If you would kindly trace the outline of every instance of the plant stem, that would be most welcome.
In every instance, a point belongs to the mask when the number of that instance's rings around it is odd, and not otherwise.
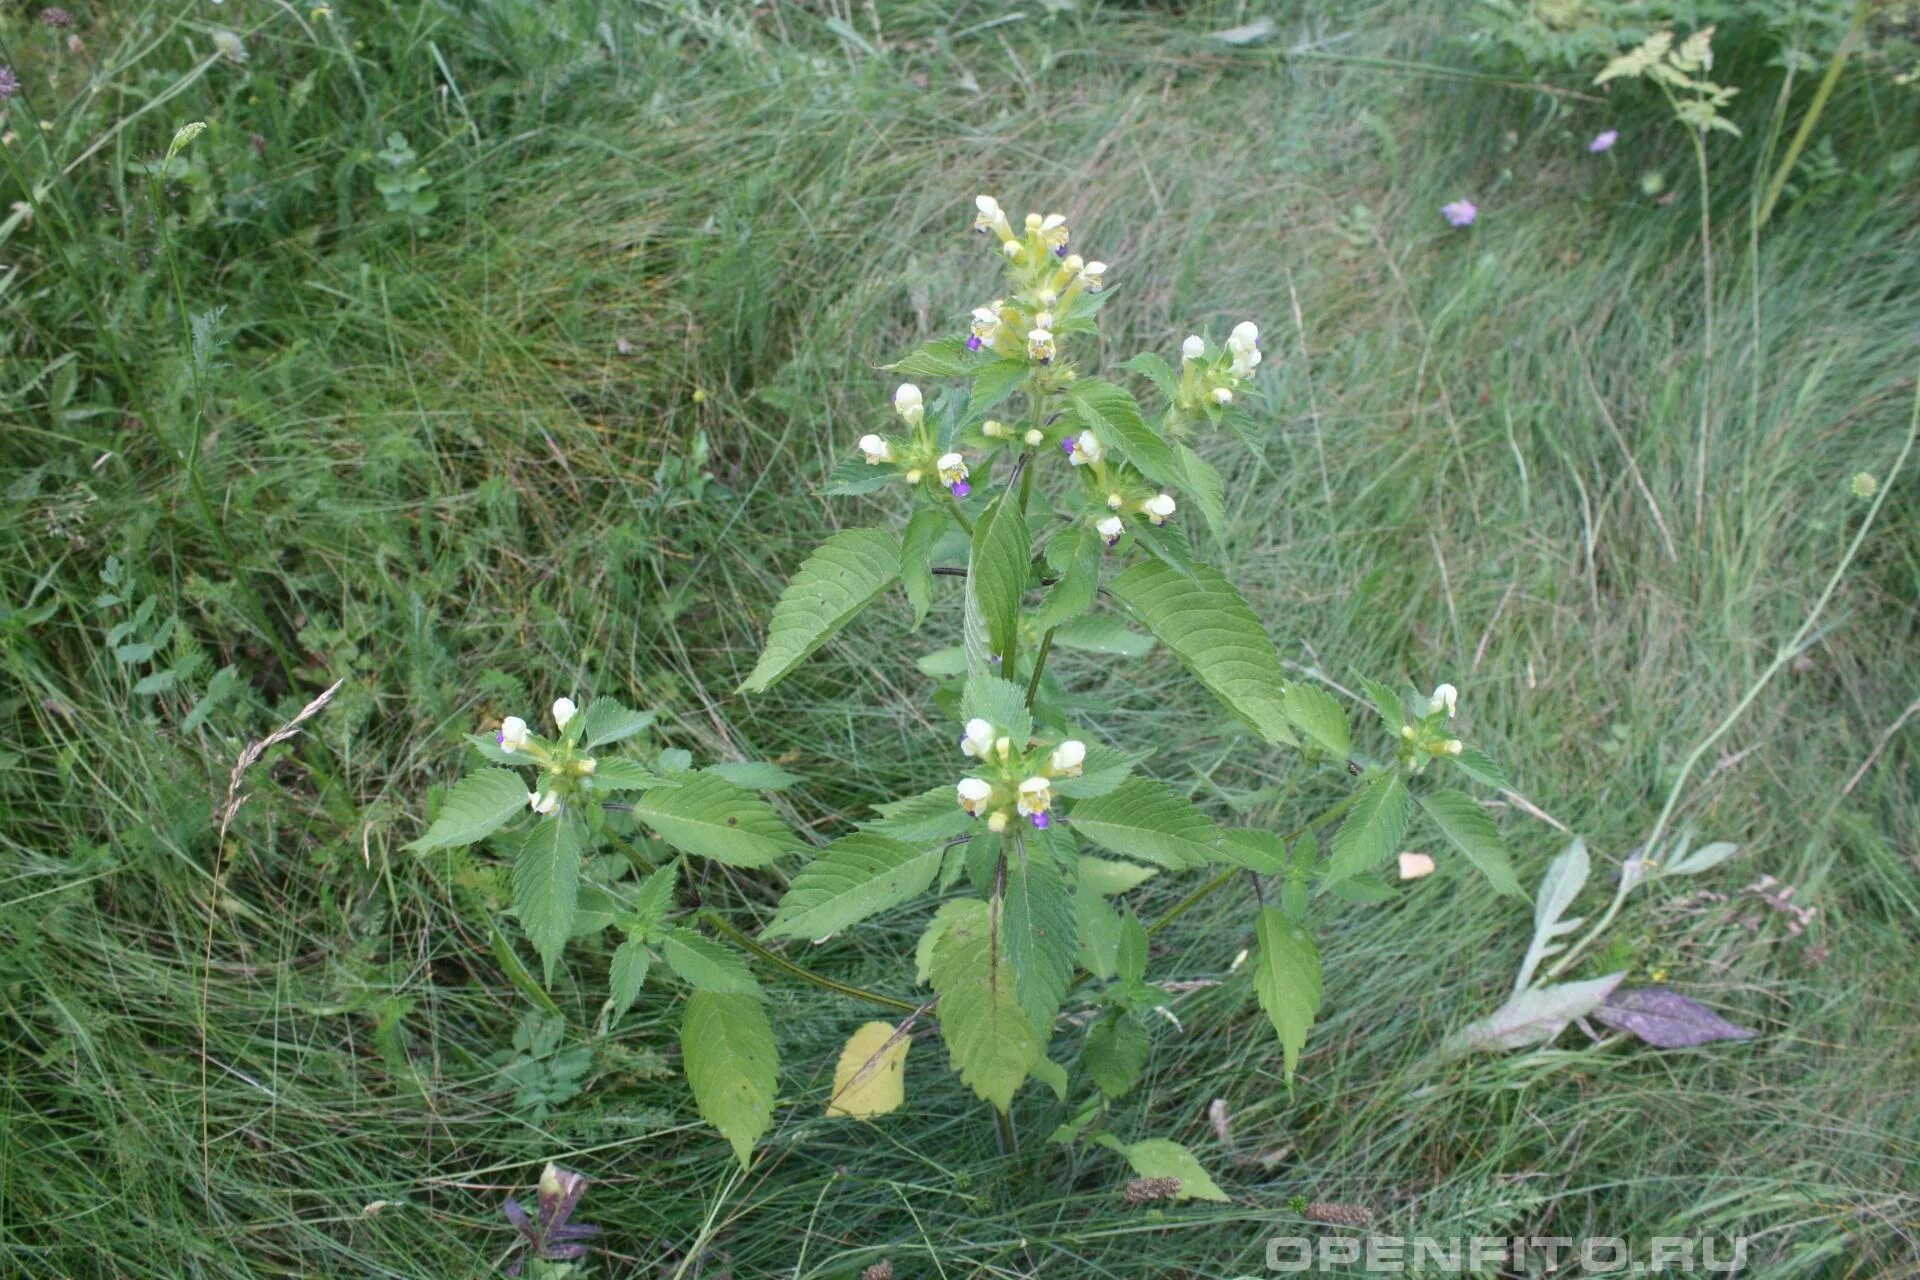
[[[1857,0],[1848,29],[1837,47],[1813,99],[1785,154],[1776,168],[1755,218],[1755,230],[1766,225],[1800,157],[1838,82],[1856,39],[1865,27],[1871,0]]]
[[[1697,128],[1692,132],[1697,164],[1701,205],[1700,229],[1703,270],[1703,341],[1701,402],[1696,465],[1696,544],[1701,540],[1704,527],[1705,475],[1707,469],[1710,414],[1712,402],[1711,381],[1714,356],[1714,270],[1711,240],[1710,187],[1704,128]]]
[[[1032,710],[1048,656],[1054,639],[1055,628],[1050,628],[1044,633],[1035,660],[1035,664],[1025,694],[1025,704],[1028,710]]]
[[[945,491],[947,500],[957,521],[970,538],[974,531],[974,524],[964,513],[957,498],[949,491]]]

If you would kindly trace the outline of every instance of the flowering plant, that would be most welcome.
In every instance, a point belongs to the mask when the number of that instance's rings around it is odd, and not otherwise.
[[[1436,863],[1401,847],[1416,807],[1501,890],[1522,896],[1497,832],[1475,800],[1425,779],[1434,764],[1501,787],[1498,766],[1453,735],[1459,695],[1448,683],[1410,702],[1384,683],[1361,682],[1386,726],[1391,755],[1376,764],[1355,753],[1347,711],[1319,686],[1287,679],[1270,636],[1229,579],[1197,557],[1187,512],[1217,530],[1223,522],[1224,478],[1194,447],[1202,432],[1225,426],[1257,450],[1260,433],[1248,410],[1263,357],[1256,324],[1239,323],[1221,344],[1187,336],[1175,366],[1149,352],[1120,366],[1153,386],[1161,405],[1150,419],[1132,392],[1081,367],[1075,346],[1096,329],[1109,269],[1076,253],[1064,217],[1028,215],[1018,230],[992,197],[979,197],[974,227],[997,242],[1007,276],[1002,295],[972,310],[965,330],[901,359],[888,427],[864,434],[824,487],[829,494],[896,492],[912,506],[900,535],[878,526],[839,531],[806,557],[781,596],[743,693],[766,691],[898,584],[921,626],[940,582],[960,581],[960,638],[935,704],[953,717],[954,771],[919,794],[885,798],[856,830],[811,853],[754,939],[718,910],[675,908],[676,854],[758,869],[799,847],[738,765],[695,770],[683,753],[587,754],[647,732],[653,717],[607,700],[555,704],[552,740],[513,718],[474,744],[489,763],[455,788],[418,848],[470,845],[522,816],[513,836],[513,909],[550,973],[571,938],[617,930],[606,1018],[619,1017],[661,965],[688,989],[682,1019],[683,1062],[697,1104],[746,1162],[772,1120],[778,1052],[750,960],[906,1016],[860,1028],[843,1053],[829,1115],[873,1116],[898,1105],[909,1030],[931,1013],[959,1078],[994,1108],[1006,1144],[1015,1094],[1036,1079],[1066,1102],[1079,1078],[1091,1087],[1056,1139],[1086,1139],[1118,1149],[1141,1178],[1175,1178],[1184,1197],[1221,1195],[1188,1151],[1156,1138],[1126,1144],[1100,1127],[1109,1104],[1139,1080],[1169,993],[1147,982],[1149,934],[1125,896],[1157,873],[1214,872],[1176,912],[1249,873],[1257,891],[1245,968],[1292,1076],[1321,1002],[1321,958],[1312,931],[1321,893],[1368,903],[1392,894],[1384,869],[1419,879]],[[1057,646],[1143,654],[1158,644],[1234,714],[1253,738],[1356,785],[1335,805],[1286,832],[1223,829],[1182,790],[1134,772],[1148,757],[1104,741],[1047,663]],[[936,890],[943,898],[917,946],[915,969],[930,998],[867,991],[820,977],[768,947],[781,939],[821,941]],[[582,853],[604,839],[648,874],[630,889]],[[1050,1053],[1062,1021],[1086,1027],[1066,1062]],[[1258,893],[1261,876],[1279,881],[1277,901]],[[511,767],[540,770],[530,792]],[[667,848],[647,852],[644,830]]]

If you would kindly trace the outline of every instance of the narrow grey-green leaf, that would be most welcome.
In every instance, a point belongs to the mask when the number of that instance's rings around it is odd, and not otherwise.
[[[680,784],[651,790],[635,801],[632,812],[635,820],[657,831],[669,844],[683,852],[742,867],[761,867],[801,847],[764,799],[714,774],[695,774]]]
[[[994,674],[1010,660],[1019,632],[1021,600],[1028,582],[1030,563],[1030,536],[1016,496],[1008,491],[995,500],[976,522],[971,544],[965,592],[963,635],[970,675]]]
[[[426,832],[407,847],[422,852],[439,848],[469,845],[484,838],[528,806],[528,787],[519,775],[505,768],[487,768],[470,774],[454,787]]]
[[[795,876],[763,936],[821,939],[888,908],[902,904],[927,890],[941,864],[945,849],[937,843],[930,848],[915,847],[868,832],[858,832],[831,843]]]
[[[682,1020],[681,1039],[684,1069],[701,1115],[727,1139],[744,1169],[750,1161],[754,1143],[770,1126],[777,1086],[778,1048],[759,996],[731,994],[696,989],[688,998]]]
[[[1442,790],[1421,797],[1421,807],[1452,843],[1473,862],[1498,892],[1525,900],[1527,895],[1517,880],[1506,848],[1491,820],[1471,797],[1456,790]]]
[[[783,592],[773,611],[766,645],[755,667],[740,687],[740,692],[760,692],[774,685],[869,604],[900,575],[900,543],[891,534],[875,529],[852,529],[831,536],[809,556]]]
[[[575,820],[564,812],[541,820],[525,833],[515,859],[512,878],[515,910],[522,928],[542,958],[547,981],[550,985],[554,965],[572,934],[578,898],[582,842]]]
[[[1282,701],[1287,685],[1276,649],[1253,612],[1220,572],[1201,564],[1192,579],[1161,563],[1143,560],[1112,581],[1109,589],[1215,696],[1270,743],[1294,744]]]
[[[1289,919],[1278,907],[1266,907],[1260,913],[1256,931],[1258,955],[1254,965],[1254,981],[1259,1002],[1270,1018],[1282,1043],[1285,1075],[1290,1082],[1322,998],[1321,960],[1315,943],[1303,926]]]
[[[1325,880],[1329,886],[1358,873],[1372,870],[1382,865],[1396,854],[1410,818],[1411,808],[1405,784],[1397,773],[1382,772],[1364,783],[1362,792],[1335,835]]]

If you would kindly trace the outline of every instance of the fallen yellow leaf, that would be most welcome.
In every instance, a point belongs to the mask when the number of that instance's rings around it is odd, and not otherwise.
[[[904,1099],[904,1064],[910,1042],[909,1036],[886,1021],[872,1021],[858,1028],[844,1046],[835,1071],[833,1094],[825,1113],[829,1117],[869,1118],[898,1110]]]

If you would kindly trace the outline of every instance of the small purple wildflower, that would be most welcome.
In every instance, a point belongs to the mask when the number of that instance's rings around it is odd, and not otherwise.
[[[1441,211],[1451,225],[1456,228],[1471,227],[1476,222],[1478,211],[1476,206],[1471,201],[1459,200],[1442,206]]]
[[[1619,139],[1619,134],[1617,130],[1610,129],[1597,134],[1588,145],[1588,152],[1595,154],[1609,151]]]
[[[970,336],[966,342],[966,348],[970,351],[977,351],[981,349],[982,343],[982,339],[977,336]]]
[[[14,95],[19,90],[19,82],[17,77],[9,66],[0,65],[0,100],[4,100]]]
[[[1034,828],[1042,830],[1047,829],[1050,825],[1050,816],[1044,811],[1031,814],[1031,822]]]

